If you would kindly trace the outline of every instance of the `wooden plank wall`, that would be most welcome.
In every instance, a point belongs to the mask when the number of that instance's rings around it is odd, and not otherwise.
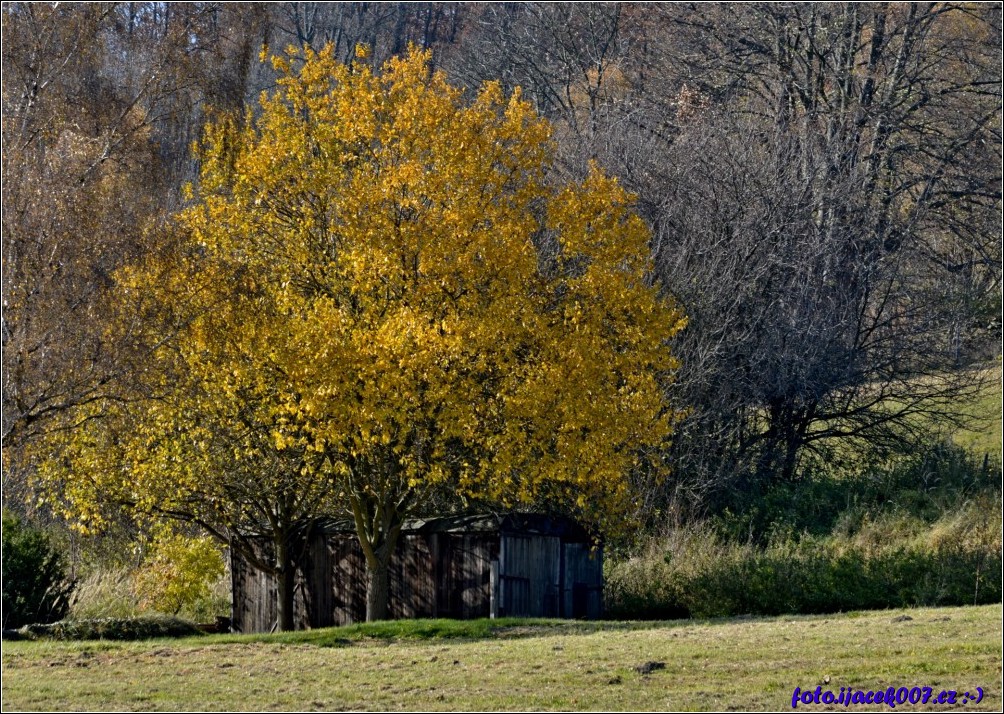
[[[238,554],[231,551],[232,588],[232,627],[239,632],[269,632],[277,629],[278,613],[278,590],[276,578],[252,567]],[[296,573],[294,585],[294,624],[299,629],[324,624],[334,624],[329,616],[325,621],[324,614],[328,605],[324,601],[324,592],[331,589],[323,587],[323,577],[331,572],[322,564],[316,569],[310,555],[301,564]],[[258,547],[258,554],[263,560],[272,561],[273,546],[268,541],[262,541]]]
[[[436,534],[431,536],[406,534],[402,537],[390,563],[390,595],[389,614],[391,618],[411,618],[445,616],[437,600],[437,565],[433,552]],[[326,582],[316,581],[316,587],[327,587],[332,594],[330,600],[331,624],[341,625],[364,621],[367,577],[365,557],[355,535],[338,533],[324,536],[325,549],[328,554],[328,576]]]
[[[301,565],[302,572],[298,573],[297,606],[298,620],[303,621],[311,627],[322,627],[334,625],[334,589],[332,585],[333,570],[329,550],[327,546],[326,537],[323,533],[314,533],[311,538],[311,545]]]
[[[561,540],[552,536],[532,535],[528,536],[506,534],[502,535],[499,561],[500,601],[499,614],[503,616],[559,617],[561,613]]]
[[[487,533],[456,533],[404,534],[391,563],[391,587],[390,618],[448,617],[461,619],[491,616],[492,562],[497,562],[497,614],[503,616],[572,617],[596,618],[602,616],[602,555],[583,543],[563,543],[555,536]],[[367,577],[365,559],[354,533],[316,533],[296,575],[295,621],[298,628],[349,624],[364,621]],[[277,591],[275,579],[250,567],[238,555],[232,555],[233,625],[240,632],[266,632],[274,629],[277,618]],[[263,543],[263,550],[270,552],[271,544]]]
[[[402,535],[391,561],[390,593],[390,616],[395,619],[403,618],[435,617],[436,609],[435,565],[428,538],[420,535]]]
[[[326,549],[328,553],[331,576],[329,586],[332,593],[332,624],[342,625],[365,621],[366,584],[367,580],[365,559],[362,549],[354,535],[335,534],[325,536]]]
[[[238,554],[231,552],[231,568],[233,583],[232,627],[239,632],[268,632],[276,620],[276,586],[274,578],[251,567]]]
[[[438,616],[465,619],[490,616],[490,564],[497,556],[498,544],[492,534],[457,534],[443,533],[435,535],[439,544],[436,571],[439,579]]]
[[[493,534],[436,534],[407,534],[402,537],[391,563],[389,616],[395,618],[447,617],[460,618],[488,617],[490,611],[490,561],[497,556],[498,544]],[[354,534],[333,534],[325,536],[331,576],[326,586],[332,590],[331,607],[333,624],[348,624],[365,620],[366,567],[362,551]],[[316,587],[324,586],[320,579],[315,579]]]

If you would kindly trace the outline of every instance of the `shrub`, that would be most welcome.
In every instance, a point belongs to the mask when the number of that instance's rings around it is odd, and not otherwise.
[[[64,617],[69,609],[74,583],[67,578],[63,558],[44,532],[5,512],[2,517],[2,581],[3,629],[17,628],[30,623],[51,623]]]
[[[219,545],[210,537],[190,537],[179,533],[161,532],[155,538],[144,564],[135,576],[134,585],[142,609],[149,609],[176,615],[183,610],[200,613],[211,609],[212,585],[224,574],[225,568]]]
[[[820,460],[810,467],[802,480],[758,485],[748,491],[733,491],[709,521],[717,532],[732,541],[752,540],[761,546],[780,535],[798,535],[826,536],[838,527],[856,524],[869,513],[896,512],[918,518],[925,524],[931,524],[955,508],[960,501],[985,493],[999,490],[1000,464],[968,453],[950,442],[936,442],[911,454],[882,458],[876,457],[838,467]]]
[[[109,640],[134,640],[164,637],[182,637],[202,634],[195,624],[179,618],[162,616],[147,616],[131,618],[102,618],[83,620],[66,620],[46,625],[29,625],[19,629],[19,634],[27,639],[86,640],[104,639]]]
[[[690,526],[653,542],[637,557],[607,564],[605,597],[609,616],[623,618],[719,617],[745,614],[822,613],[864,609],[935,605],[987,604],[1000,601],[1002,556],[999,499],[986,499],[968,504],[925,529],[896,514],[869,522],[855,536],[777,536],[764,545],[723,541],[710,526]]]

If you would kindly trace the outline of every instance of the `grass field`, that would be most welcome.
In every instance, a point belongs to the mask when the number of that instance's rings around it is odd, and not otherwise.
[[[969,429],[960,429],[954,432],[952,437],[955,442],[977,456],[988,455],[996,458],[999,463],[1002,459],[1002,398],[1002,377],[1000,363],[986,370],[987,382],[984,389],[967,405],[973,415],[982,420],[980,424],[973,424]]]
[[[1002,705],[1002,607],[998,606],[897,610],[835,615],[654,623],[578,623],[550,621],[456,623],[424,621],[258,636],[228,635],[128,643],[9,642],[3,644],[3,710],[338,710],[461,710],[482,709],[643,710],[790,709],[793,689],[883,689],[915,686],[958,691],[960,703],[940,709],[1000,710]],[[962,693],[980,687],[986,692],[980,704],[961,704]],[[650,661],[666,664],[644,675],[635,668]],[[889,709],[883,705],[853,705],[846,710]],[[895,709],[939,708],[907,705]]]

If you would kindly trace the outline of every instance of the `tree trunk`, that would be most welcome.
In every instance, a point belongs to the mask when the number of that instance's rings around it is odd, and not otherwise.
[[[278,572],[277,577],[277,595],[278,627],[279,631],[291,631],[295,629],[294,606],[295,569],[287,543],[277,543],[276,548]]]
[[[407,499],[400,499],[396,507],[356,492],[350,495],[351,504],[358,537],[365,557],[367,576],[366,605],[366,622],[388,619],[390,588],[390,564],[403,524],[403,516],[399,509]]]
[[[389,562],[367,562],[368,577],[366,599],[366,621],[370,622],[388,619],[389,591]]]

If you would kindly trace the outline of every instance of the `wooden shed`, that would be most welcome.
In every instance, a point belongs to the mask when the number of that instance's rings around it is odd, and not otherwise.
[[[563,617],[596,619],[602,615],[602,550],[579,524],[565,518],[533,514],[457,516],[407,522],[391,562],[389,614],[391,618],[467,618],[517,616]],[[297,566],[294,609],[295,626],[299,629],[348,624],[365,620],[366,569],[363,552],[350,522],[331,520],[318,522],[309,531]],[[238,553],[232,552],[232,627],[239,632],[261,632],[275,629],[277,618],[277,589],[275,578],[252,568]],[[262,541],[262,556],[269,557],[268,542]]]

